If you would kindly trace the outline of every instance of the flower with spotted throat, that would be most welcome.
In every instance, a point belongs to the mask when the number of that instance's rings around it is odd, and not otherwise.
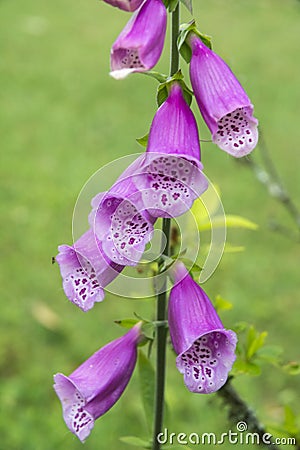
[[[197,35],[192,33],[189,39],[192,51],[192,55],[190,65],[190,78],[194,93],[201,113],[206,123],[212,134],[212,140],[216,144],[223,150],[235,157],[241,157],[250,153],[256,146],[258,139],[258,121],[253,115],[253,106],[245,91],[228,66],[220,57],[206,46]]]
[[[141,166],[140,159],[142,158],[138,157],[122,174],[108,191],[95,196],[92,201],[92,210],[89,216],[89,222],[97,238],[101,241],[103,250],[109,259],[116,264],[131,266],[135,266],[141,258],[145,249],[146,244],[151,240],[153,231],[153,225],[156,219],[143,206],[141,194],[133,182],[137,168]]]
[[[192,279],[182,262],[178,262],[172,270],[172,275],[175,284],[171,290],[168,311],[168,315],[170,334],[173,347],[177,355],[176,364],[179,372],[183,374],[185,384],[191,392],[207,394],[215,392],[224,385],[235,359],[235,350],[237,339],[236,335],[233,331],[225,329],[208,297],[199,285]]]
[[[146,0],[139,10],[135,12],[112,46],[111,53],[111,70],[110,75],[116,79],[121,79],[134,72],[144,72],[153,68],[160,58],[163,48],[166,30],[167,20],[167,12],[162,0]]]
[[[192,205],[194,200],[206,190],[208,185],[206,178],[202,172],[203,166],[200,160],[200,145],[197,124],[192,112],[185,100],[179,83],[175,82],[169,87],[169,95],[165,102],[160,106],[155,115],[151,125],[148,142],[147,149],[140,167],[133,178],[133,182],[141,192],[144,206],[154,217],[176,217],[186,212]]]
[[[96,352],[70,375],[68,377],[59,372],[54,377],[54,388],[62,404],[64,421],[72,433],[74,433],[82,442],[88,437],[94,425],[94,421],[104,414],[115,404],[122,394],[126,387],[132,375],[136,363],[137,355],[137,348],[141,335],[140,329],[142,324],[139,323],[123,336],[109,343]]]
[[[63,279],[63,288],[65,293],[69,300],[80,308],[85,312],[89,310],[93,307],[95,302],[101,302],[105,297],[104,287],[116,278],[125,266],[116,264],[107,257],[103,251],[101,242],[95,236],[91,228],[80,237],[72,246],[66,245],[62,245],[58,247],[59,253],[56,257],[56,260],[59,265],[61,274]]]

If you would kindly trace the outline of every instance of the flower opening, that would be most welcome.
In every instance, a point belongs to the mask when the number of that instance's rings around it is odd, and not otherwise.
[[[226,330],[207,296],[200,286],[193,280],[182,263],[176,263],[173,272],[175,284],[171,290],[168,310],[170,334],[174,349],[177,354],[176,363],[178,369],[184,376],[184,381],[187,387],[191,392],[209,394],[219,389],[225,384],[229,372],[235,359],[235,350],[237,339],[235,333],[230,330]]]
[[[59,253],[56,257],[56,260],[59,265],[63,281],[63,288],[65,293],[69,300],[80,308],[85,312],[89,310],[93,307],[95,302],[101,302],[105,296],[104,287],[112,281],[123,270],[124,266],[116,264],[107,257],[103,252],[101,242],[95,238],[93,231],[90,229],[77,240],[73,246],[63,245],[58,247]]]
[[[192,50],[192,55],[190,67],[190,77],[195,96],[201,113],[212,134],[212,140],[216,144],[223,150],[236,157],[241,157],[246,155],[254,149],[258,140],[257,120],[253,115],[253,105],[239,82],[226,63],[215,53],[206,46],[197,35],[192,35],[190,39]]]
[[[72,433],[74,433],[82,442],[88,437],[94,425],[94,421],[103,415],[115,404],[122,394],[126,387],[132,375],[136,363],[137,355],[137,346],[141,334],[140,330],[141,324],[139,323],[123,336],[111,342],[99,350],[80,366],[68,377],[58,372],[54,377],[54,388],[62,404],[64,421]]]
[[[152,238],[154,219],[144,207],[141,198],[141,194],[136,187],[133,182],[135,167],[140,163],[138,158],[121,176],[107,193],[99,193],[92,201],[93,210],[89,218],[90,224],[99,240],[101,240],[103,250],[108,257],[115,263],[125,265],[133,266],[137,264],[141,258],[146,245]]]
[[[133,72],[143,72],[152,69],[158,61],[162,52],[165,37],[167,18],[167,12],[162,0],[146,0],[139,9],[133,15],[113,45],[111,51],[111,76],[117,79],[121,79]]]

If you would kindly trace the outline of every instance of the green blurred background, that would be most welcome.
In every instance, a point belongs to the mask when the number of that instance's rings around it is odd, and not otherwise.
[[[155,97],[156,81],[141,75],[134,75],[119,83],[108,76],[110,46],[130,16],[99,1],[35,0],[0,0],[0,74],[1,192],[1,287],[0,371],[1,383],[0,450],[73,450],[82,448],[82,444],[67,430],[61,416],[61,406],[52,389],[52,375],[59,371],[69,374],[84,360],[106,342],[122,334],[123,330],[113,324],[113,320],[136,313],[152,315],[153,302],[108,297],[86,315],[69,303],[62,290],[58,266],[50,264],[59,244],[72,242],[71,226],[72,212],[78,193],[88,178],[99,168],[113,159],[142,150],[134,140],[146,133],[156,108]],[[299,358],[299,244],[291,232],[275,233],[268,224],[273,220],[296,232],[296,226],[284,209],[255,178],[252,172],[209,143],[202,143],[203,161],[207,176],[220,187],[225,212],[245,216],[259,225],[258,231],[230,229],[227,235],[230,243],[247,247],[243,253],[226,253],[213,277],[204,286],[212,299],[219,293],[234,304],[234,310],[222,313],[222,319],[228,328],[239,320],[245,320],[268,332],[268,343],[283,345],[286,361]],[[287,189],[300,208],[299,153],[300,129],[299,123],[300,101],[299,78],[300,3],[295,0],[214,0],[206,1],[194,0],[194,15],[201,30],[213,37],[214,48],[230,65],[245,87],[254,104],[269,149]],[[169,430],[177,432],[224,432],[228,430],[225,410],[216,396],[195,396],[185,389],[170,352],[168,356],[167,390]],[[282,419],[281,405],[287,403],[298,410],[299,377],[290,377],[279,370],[265,366],[260,377],[242,376],[234,385],[257,412],[265,424]],[[136,372],[123,397],[96,425],[84,449],[124,449],[129,447],[118,441],[119,436],[130,435],[146,436],[147,431],[139,393],[138,377]],[[156,69],[168,73],[168,47]],[[210,139],[207,129],[201,124],[201,139]],[[191,19],[186,10],[182,15],[184,20]],[[259,149],[253,156],[259,161]]]

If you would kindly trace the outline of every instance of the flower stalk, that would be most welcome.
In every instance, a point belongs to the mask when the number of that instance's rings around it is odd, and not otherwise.
[[[160,450],[161,446],[157,439],[158,434],[162,431],[164,412],[165,369],[166,363],[166,351],[167,329],[166,327],[157,327],[156,334],[157,342],[156,365],[155,395],[154,410],[154,416],[153,439],[152,450]],[[170,72],[170,76],[174,75],[179,70],[179,53],[177,45],[177,41],[179,32],[179,3],[172,14],[171,23],[171,51]],[[166,293],[166,280],[165,285],[157,297],[157,302],[156,321],[165,321],[166,319],[167,291]],[[162,249],[162,254],[166,256],[170,256],[170,241],[171,219],[167,218],[163,218],[162,230],[166,240],[166,242]]]

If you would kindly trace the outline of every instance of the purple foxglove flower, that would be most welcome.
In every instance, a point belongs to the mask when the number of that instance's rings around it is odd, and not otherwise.
[[[144,0],[104,0],[104,1],[112,6],[116,7],[122,10],[131,12],[136,10],[136,9],[140,7],[140,6]]]
[[[250,100],[241,85],[225,62],[216,54],[205,45],[195,34],[190,39],[192,50],[192,56],[190,66],[190,77],[195,96],[202,115],[206,123],[212,134],[212,140],[216,144],[223,150],[236,157],[241,157],[246,155],[254,149],[258,140],[257,120],[253,115],[253,106]]]
[[[141,192],[145,208],[155,217],[176,217],[187,211],[192,205],[193,201],[207,189],[207,180],[201,171],[203,166],[200,160],[200,146],[197,125],[192,112],[184,99],[179,83],[173,83],[168,98],[160,107],[156,113],[151,125],[147,149],[141,168],[136,172],[140,174],[132,179]]]
[[[85,233],[75,242],[73,246],[65,245],[58,246],[59,253],[55,258],[60,267],[61,274],[63,279],[63,288],[66,295],[70,301],[86,312],[93,307],[95,302],[101,302],[105,297],[104,287],[108,284],[120,273],[124,266],[116,264],[109,259],[102,250],[101,242],[95,236],[91,229]]]
[[[191,392],[208,394],[216,391],[224,385],[235,358],[235,350],[237,339],[236,335],[233,331],[224,329],[223,325],[208,297],[202,289],[191,277],[182,263],[177,263],[174,269],[174,278],[175,284],[171,290],[168,310],[170,335],[174,349],[177,354],[176,363],[178,369],[184,376],[184,381],[187,387]]]
[[[137,345],[140,338],[140,324],[137,324],[125,335],[109,343],[95,353],[72,373],[69,377],[59,373],[54,376],[54,388],[62,404],[64,421],[72,433],[74,433],[82,442],[88,437],[94,425],[94,421],[105,413],[115,404],[122,394],[126,387],[132,375],[136,363],[137,355]]]
[[[164,43],[167,19],[167,12],[162,0],[146,0],[139,10],[135,12],[113,45],[111,51],[111,76],[117,79],[121,79],[133,72],[143,72],[152,69],[158,61],[162,52]]]
[[[90,224],[99,240],[101,240],[103,250],[110,260],[118,264],[133,266],[137,264],[141,258],[147,243],[152,239],[153,227],[155,220],[143,207],[140,193],[132,181],[135,169],[140,163],[138,158],[121,176],[111,188],[108,192],[98,194],[92,201],[92,205],[93,209],[89,217]]]

